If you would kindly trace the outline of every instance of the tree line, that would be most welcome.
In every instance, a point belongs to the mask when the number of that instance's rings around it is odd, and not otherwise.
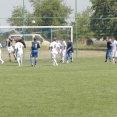
[[[77,34],[78,39],[87,39],[93,37],[99,39],[103,37],[104,38],[107,36],[115,36],[117,39],[117,25],[116,27],[117,21],[117,1],[115,0],[91,0],[89,1],[93,4],[92,5],[91,7],[88,7],[83,11],[79,13],[79,12],[75,15],[74,20],[69,23],[66,21],[68,20],[71,13],[72,13],[73,9],[69,6],[67,4],[64,0],[29,0],[33,8],[33,12],[31,14],[26,8],[25,6],[24,8],[21,6],[14,6],[13,9],[12,13],[10,18],[7,19],[7,21],[11,26],[18,25],[16,26],[25,25],[29,26],[28,25],[44,26],[48,26],[55,25],[53,26],[64,25],[72,25],[74,28],[74,36],[75,38]],[[36,22],[35,24],[31,24],[32,20],[35,20]],[[77,27],[77,32],[75,31],[76,29]]]

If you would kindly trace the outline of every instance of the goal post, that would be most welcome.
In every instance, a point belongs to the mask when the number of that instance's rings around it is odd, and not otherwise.
[[[2,42],[4,41],[5,44],[6,38],[10,35],[12,39],[14,39],[18,37],[22,37],[23,36],[25,42],[27,47],[28,48],[24,49],[25,51],[24,55],[25,60],[28,60],[29,58],[31,45],[34,37],[36,37],[37,41],[39,41],[39,42],[41,46],[41,48],[39,50],[39,59],[44,60],[50,59],[50,51],[48,50],[50,43],[53,39],[54,37],[57,38],[57,39],[60,43],[62,38],[68,39],[66,38],[70,37],[72,42],[73,42],[73,26],[0,26],[0,32],[5,32],[3,33],[2,33],[0,38],[0,42]],[[13,46],[15,45],[15,41],[13,41]],[[58,57],[60,58],[59,54]]]
[[[70,28],[71,30],[71,40],[73,43],[73,26],[0,26],[0,29],[13,29],[20,28],[25,29],[30,28],[35,29],[39,28],[37,29],[45,29],[43,28],[51,29],[64,28]]]

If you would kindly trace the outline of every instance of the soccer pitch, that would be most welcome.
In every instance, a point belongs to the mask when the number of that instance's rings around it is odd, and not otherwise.
[[[106,64],[104,61],[104,56],[102,57],[82,57],[76,60],[75,58],[73,63],[63,64],[59,63],[59,66],[52,66],[52,60],[38,60],[38,67],[30,67],[30,64],[28,60],[24,60],[23,66],[19,67],[18,66],[14,59],[11,63],[7,61],[2,65],[0,65],[0,117],[115,117],[117,116],[116,112],[117,108],[117,75],[116,77],[117,65],[114,65],[108,62]]]

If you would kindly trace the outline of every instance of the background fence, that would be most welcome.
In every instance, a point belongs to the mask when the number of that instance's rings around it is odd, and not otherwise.
[[[60,2],[59,0],[37,0],[37,3],[32,0],[15,0],[7,1],[5,0],[1,5],[0,10],[2,11],[0,14],[0,26],[52,26],[67,26],[72,25],[74,30],[73,37],[74,43],[75,57],[78,58],[78,49],[105,49],[106,45],[106,41],[102,41],[104,40],[102,38],[100,41],[95,40],[98,39],[98,40],[101,38],[97,36],[99,35],[94,35],[94,31],[93,33],[91,29],[91,20],[93,20],[93,18],[91,19],[90,15],[92,11],[91,11],[90,7],[86,6],[85,6],[84,10],[80,11],[79,9],[81,0],[73,0],[72,2],[68,0]],[[40,34],[46,39],[49,41],[51,41],[53,37],[57,37],[59,39],[63,37],[67,39],[70,35],[70,30],[66,28],[58,31],[44,28],[46,29],[35,30],[31,31],[22,29],[14,29],[16,30],[8,29],[0,29],[0,40],[1,42],[5,42],[5,40],[8,36],[10,34],[17,34],[15,33],[24,34],[32,33],[34,32]],[[97,28],[93,26],[92,27],[94,28],[95,32]],[[97,22],[101,19],[100,18],[96,20]],[[101,33],[103,38],[103,33],[99,32],[100,35]],[[104,30],[108,32],[107,28]],[[87,1],[84,1],[84,5],[85,3]]]

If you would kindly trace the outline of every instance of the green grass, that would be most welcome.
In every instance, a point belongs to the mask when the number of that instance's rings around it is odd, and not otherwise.
[[[6,61],[4,65],[0,65],[0,117],[115,117],[117,116],[116,112],[117,108],[117,74],[116,76],[117,69],[117,65],[114,65],[108,62],[106,64],[102,58],[80,58],[72,63],[66,64],[60,64],[56,67],[52,65],[51,61],[39,61],[37,67],[31,67],[28,61],[24,62],[22,67],[18,67],[16,62],[14,61],[10,63]]]

